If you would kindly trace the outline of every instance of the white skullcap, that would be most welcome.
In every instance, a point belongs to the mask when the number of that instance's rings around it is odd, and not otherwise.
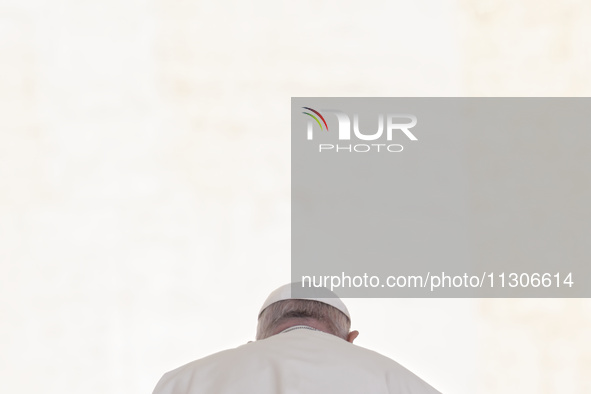
[[[259,312],[259,316],[270,305],[283,300],[293,299],[310,300],[321,302],[334,307],[351,319],[348,309],[336,294],[325,288],[317,288],[313,289],[314,295],[324,295],[328,297],[300,297],[296,296],[292,297],[292,293],[291,286],[296,286],[299,284],[291,283],[282,286],[273,291],[267,298]],[[312,289],[306,289],[306,291],[312,291]]]

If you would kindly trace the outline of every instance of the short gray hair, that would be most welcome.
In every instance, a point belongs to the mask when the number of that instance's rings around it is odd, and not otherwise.
[[[348,317],[336,308],[327,304],[317,301],[312,300],[290,299],[276,302],[268,306],[259,316],[258,321],[256,339],[258,340],[267,338],[272,336],[277,326],[289,319],[296,318],[312,319],[324,323],[328,326],[330,333],[346,340],[350,329],[350,321]]]

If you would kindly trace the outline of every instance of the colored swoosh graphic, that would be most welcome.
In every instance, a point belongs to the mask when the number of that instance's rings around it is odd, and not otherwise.
[[[326,127],[327,131],[329,131],[327,123],[322,115],[317,111],[311,108],[307,107],[303,107],[303,108],[311,111],[317,115],[321,118],[323,122]],[[322,129],[323,129],[321,124],[320,123],[317,118],[310,114],[305,112],[303,113],[313,117],[319,124],[321,128]]]

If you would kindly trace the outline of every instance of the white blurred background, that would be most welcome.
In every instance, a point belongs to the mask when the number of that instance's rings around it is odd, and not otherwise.
[[[7,393],[150,393],[162,373],[197,358],[253,339],[258,309],[269,292],[290,279],[290,96],[588,96],[591,91],[591,3],[584,0],[523,0],[364,1],[240,2],[101,0],[0,0],[0,391]],[[347,299],[359,337],[357,343],[395,359],[445,393],[591,393],[591,302],[587,300],[459,300]]]

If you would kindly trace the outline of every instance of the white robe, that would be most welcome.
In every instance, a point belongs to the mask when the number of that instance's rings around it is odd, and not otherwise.
[[[237,348],[220,352],[192,362],[165,374],[158,383],[152,394],[233,394],[237,393],[254,394],[354,394],[435,394],[440,393],[412,373],[394,361],[377,353],[352,344],[331,334],[303,329],[298,329],[244,345]]]

